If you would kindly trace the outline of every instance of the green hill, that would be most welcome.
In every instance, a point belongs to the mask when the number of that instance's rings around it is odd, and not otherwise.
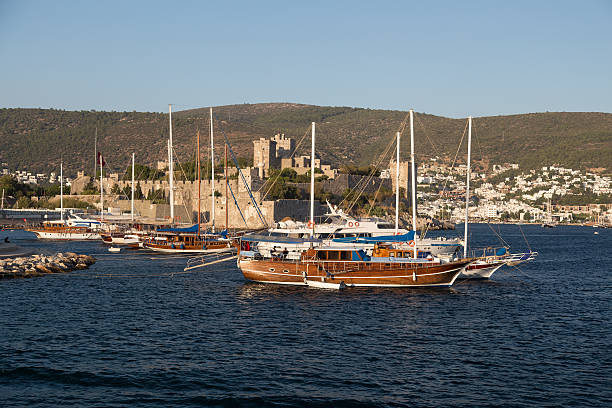
[[[69,176],[80,170],[93,171],[94,149],[94,134],[98,131],[98,148],[104,155],[112,170],[121,171],[129,165],[131,153],[135,152],[138,163],[153,164],[167,156],[168,115],[159,113],[75,111],[46,109],[0,109],[0,161],[8,164],[9,168],[46,172],[57,170],[62,156]],[[227,135],[237,155],[250,158],[252,154],[253,140],[280,132],[299,140],[305,134],[309,134],[311,121],[317,122],[317,149],[323,160],[337,166],[345,164],[367,165],[373,162],[393,138],[407,117],[407,112],[343,107],[324,107],[287,103],[270,103],[221,106],[214,108],[216,140],[220,154],[222,146],[222,130]],[[612,168],[612,113],[564,113],[540,113],[474,118],[473,156],[485,166],[493,163],[516,162],[523,168],[534,168],[554,164],[575,168],[604,168],[609,172]],[[466,125],[466,119],[453,119],[416,112],[415,121],[416,153],[421,160],[438,155],[450,159],[454,156]],[[195,131],[201,129],[203,154],[208,138],[208,108],[173,113],[175,149],[181,161],[192,160],[195,150]],[[402,157],[408,158],[409,150],[408,128],[403,131]],[[310,144],[308,138],[301,150],[306,154]],[[465,158],[465,140],[459,156]]]

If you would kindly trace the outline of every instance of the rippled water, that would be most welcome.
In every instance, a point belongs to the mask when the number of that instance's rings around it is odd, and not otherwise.
[[[24,246],[39,246],[42,251],[71,251],[94,254],[99,261],[87,271],[29,279],[0,281],[0,405],[5,407],[28,406],[248,406],[336,406],[340,407],[405,406],[607,406],[612,405],[611,294],[612,230],[601,230],[594,236],[592,228],[522,226],[530,246],[541,253],[537,260],[518,269],[506,268],[496,272],[491,281],[461,281],[451,289],[350,289],[338,292],[298,287],[266,285],[246,282],[233,262],[190,273],[169,275],[182,270],[186,260],[137,251],[110,255],[101,243],[40,243],[24,232],[10,233],[12,241]],[[527,248],[518,226],[493,227],[517,250]],[[474,245],[499,243],[490,226],[478,225],[472,229]]]

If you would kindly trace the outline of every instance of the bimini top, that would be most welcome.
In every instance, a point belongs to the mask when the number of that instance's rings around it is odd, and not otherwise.
[[[400,235],[394,235],[371,237],[353,237],[337,238],[333,239],[333,242],[350,243],[368,243],[393,242],[408,242],[414,240],[415,232],[410,230],[408,233]]]
[[[165,228],[157,229],[156,232],[165,232],[186,233],[194,233],[194,234],[198,232],[198,226],[199,225],[195,224],[193,226],[184,228]],[[217,233],[207,233],[210,235],[216,235],[221,236],[225,238],[227,238],[228,231],[226,229],[222,231]]]
[[[175,232],[190,233],[194,233],[198,232],[198,226],[199,225],[195,224],[193,226],[184,228],[163,228],[155,230],[158,232]]]

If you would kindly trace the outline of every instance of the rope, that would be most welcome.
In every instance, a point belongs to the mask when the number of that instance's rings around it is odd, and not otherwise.
[[[265,187],[269,185],[268,189],[265,191],[264,195],[260,198],[260,202],[264,201],[267,196],[276,183],[276,182],[279,178],[282,172],[282,168],[278,173],[271,184],[270,179],[266,180],[266,182],[256,191],[259,192]],[[300,139],[293,152],[290,156],[289,158],[293,158],[303,142],[308,134],[311,128],[307,128],[304,134],[301,139]]]
[[[457,159],[460,150],[467,131],[468,126],[468,122],[466,122],[456,153],[452,163],[450,171],[452,172],[454,169]],[[425,225],[422,232],[422,239],[424,239],[429,229],[429,226]],[[444,184],[442,191],[446,191],[446,188],[448,184],[448,179],[447,179]]]
[[[51,276],[72,276],[79,277],[102,278],[144,278],[167,277],[174,277],[175,275],[192,274],[190,273],[205,272],[203,271],[197,271],[195,270],[173,272],[154,274],[145,274],[141,275],[135,274],[87,274],[79,273],[57,274],[48,274]]]
[[[385,149],[379,156],[378,160],[372,167],[372,169],[366,178],[362,178],[353,190],[359,190],[359,194],[357,196],[349,205],[346,211],[348,213],[354,206],[365,190],[369,183],[373,177],[375,172],[390,153],[392,148],[395,143],[395,137],[389,143]],[[339,204],[338,207],[341,207],[349,197],[351,195],[347,195]]]
[[[229,152],[239,174],[239,175],[243,182],[256,211],[261,222],[267,229],[268,224],[263,215],[257,203],[242,171],[239,165],[228,138],[224,130],[222,125],[222,121],[218,120],[219,122],[219,127],[224,137]]]
[[[177,163],[186,181],[187,181],[187,176],[177,154],[176,153],[174,149],[174,147],[172,147],[172,151],[174,155],[175,158],[176,156]],[[182,200],[184,201],[183,206],[184,207],[187,214],[189,214],[189,210],[185,201],[186,200]],[[192,218],[189,219],[192,221],[194,221],[190,219]]]

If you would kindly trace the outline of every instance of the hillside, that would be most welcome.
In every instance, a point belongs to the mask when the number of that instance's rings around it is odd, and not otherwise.
[[[158,113],[75,111],[44,109],[0,109],[0,162],[6,162],[11,169],[25,169],[48,172],[57,169],[62,156],[69,176],[80,170],[93,171],[94,135],[98,130],[98,149],[102,151],[112,170],[121,171],[129,165],[131,153],[135,151],[138,163],[153,164],[167,156],[168,115]],[[298,140],[309,131],[311,121],[317,122],[317,149],[323,160],[338,166],[345,164],[367,165],[382,152],[406,118],[407,112],[343,107],[324,107],[286,103],[219,106],[214,108],[216,140],[221,153],[223,131],[228,136],[237,155],[250,158],[252,153],[252,140],[270,136],[279,131]],[[487,163],[518,162],[522,168],[533,168],[549,164],[558,164],[574,168],[604,168],[609,172],[612,168],[612,113],[532,113],[517,115],[474,118],[473,156],[486,167]],[[416,153],[421,160],[437,155],[453,158],[466,125],[466,119],[451,119],[417,112],[415,116]],[[195,132],[199,128],[204,136],[203,149],[208,137],[208,108],[176,112],[173,116],[175,148],[181,161],[192,160],[195,149]],[[409,140],[406,128],[402,141],[403,157],[408,158]],[[465,157],[465,143],[459,157]],[[309,140],[302,147],[309,147]]]

